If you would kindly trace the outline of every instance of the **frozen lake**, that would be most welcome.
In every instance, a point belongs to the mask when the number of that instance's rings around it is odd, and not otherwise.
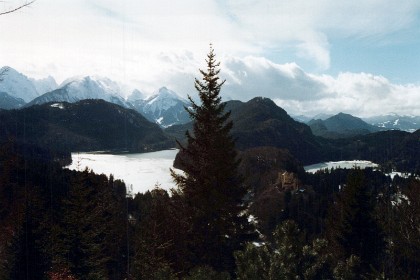
[[[119,154],[82,153],[72,153],[72,164],[66,168],[73,170],[78,170],[82,171],[87,167],[97,174],[113,175],[115,179],[120,179],[124,181],[127,187],[132,188],[131,193],[145,192],[154,188],[158,184],[163,189],[169,190],[175,186],[170,175],[170,170],[178,150],[173,149],[147,153]]]
[[[375,169],[379,165],[370,161],[357,160],[353,160],[351,161],[338,161],[334,162],[334,161],[315,164],[306,166],[304,166],[305,171],[310,173],[314,173],[322,169],[340,168],[347,169],[351,169],[355,167],[358,167],[362,169],[370,167]]]
[[[157,185],[166,190],[176,187],[169,173],[178,150],[173,149],[155,152],[145,153],[121,154],[82,153],[72,153],[72,164],[66,168],[73,170],[78,170],[82,171],[87,167],[98,174],[104,174],[108,176],[113,173],[114,178],[123,180],[132,193],[146,192],[147,190],[151,190]],[[314,173],[320,169],[343,168],[351,169],[356,166],[363,169],[369,167],[375,168],[379,165],[370,161],[355,160],[347,161],[325,162],[312,165],[304,166],[306,172]],[[394,172],[388,175],[393,178],[397,173],[400,177],[406,175]]]

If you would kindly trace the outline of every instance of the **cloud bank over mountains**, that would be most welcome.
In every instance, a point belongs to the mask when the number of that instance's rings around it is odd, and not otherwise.
[[[71,76],[104,76],[149,93],[165,85],[182,95],[195,94],[193,86],[194,77],[199,75],[197,69],[202,67],[209,43],[213,42],[218,57],[222,62],[222,76],[228,80],[222,94],[227,98],[246,100],[257,95],[270,97],[290,112],[298,114],[334,113],[342,111],[364,116],[390,112],[419,115],[420,73],[418,50],[420,46],[420,0],[347,1],[343,0],[296,1],[250,0],[202,0],[199,4],[194,0],[171,1],[161,0],[152,1],[138,0],[113,1],[109,0],[57,0],[53,1],[37,1],[29,8],[0,19],[0,32],[2,39],[0,46],[0,61],[2,65],[8,65],[36,79],[52,75],[59,83]],[[370,52],[359,53],[349,52],[353,47],[362,52],[366,49],[382,55],[372,62]],[[401,82],[401,77],[413,77]]]
[[[335,76],[323,74],[315,74],[307,73],[295,63],[278,64],[261,57],[248,56],[244,58],[229,58],[221,62],[221,77],[227,81],[222,89],[222,96],[226,99],[235,99],[246,101],[256,96],[264,96],[272,99],[280,106],[290,113],[297,115],[301,114],[311,116],[321,113],[333,114],[344,112],[362,117],[385,114],[390,112],[406,115],[420,115],[420,85],[408,84],[403,85],[390,82],[387,78],[367,73],[357,73],[343,72]],[[193,78],[197,76],[197,71],[191,72],[180,71],[170,73],[162,77],[170,88],[183,95],[189,94],[194,96]]]
[[[320,113],[333,114],[344,112],[361,117],[366,117],[394,113],[402,115],[413,115],[420,116],[420,85],[410,84],[397,84],[390,82],[387,78],[367,73],[356,73],[346,72],[340,73],[336,76],[321,74],[308,73],[295,63],[277,64],[262,57],[248,56],[244,58],[233,57],[222,60],[220,77],[226,81],[222,89],[222,96],[224,100],[236,100],[247,101],[257,96],[267,97],[273,100],[290,114],[312,116]],[[197,68],[185,69],[181,67],[162,72],[158,79],[145,81],[140,79],[136,81],[136,86],[128,86],[122,81],[115,81],[113,76],[105,79],[115,87],[125,89],[120,91],[127,96],[134,90],[140,90],[145,96],[149,96],[158,88],[166,86],[185,98],[189,95],[193,98],[197,98],[197,93],[194,87],[194,78],[200,78]]]

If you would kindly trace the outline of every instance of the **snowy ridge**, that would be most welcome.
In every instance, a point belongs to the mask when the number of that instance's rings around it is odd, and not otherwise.
[[[391,113],[386,115],[376,116],[363,119],[367,122],[375,126],[380,127],[384,129],[401,130],[409,132],[413,132],[420,129],[420,116],[404,115],[399,115],[395,113]]]
[[[2,77],[3,81],[0,82],[0,92],[4,92],[11,96],[11,97],[23,99],[25,102],[29,102],[40,95],[34,85],[28,77],[9,67],[4,67],[0,69],[0,73],[4,73]]]
[[[136,100],[134,96],[130,96],[128,100],[132,103],[136,110],[145,116],[149,120],[158,124],[162,127],[166,128],[175,124],[181,124],[185,123],[189,121],[189,117],[184,107],[188,106],[189,102],[185,99],[181,97],[173,91],[165,87],[162,87],[154,94],[144,99],[138,99]],[[140,96],[138,93],[135,95]]]
[[[95,78],[88,76],[84,77],[77,77],[69,79],[63,82],[58,89],[50,92],[48,92],[30,102],[28,105],[39,104],[50,102],[66,102],[73,103],[81,100],[90,99],[100,99],[129,108],[130,106],[122,97],[122,91],[119,85],[115,82],[107,78]]]
[[[177,95],[174,91],[170,90],[165,87],[163,87],[159,89],[157,93],[151,96],[145,100],[145,105],[144,110],[147,111],[160,114],[162,111],[166,111],[180,102],[187,103],[187,100],[184,99]]]
[[[86,99],[103,99],[104,96],[114,96],[122,98],[122,94],[120,86],[115,82],[107,78],[99,78],[87,76],[86,77],[73,79],[74,80],[67,80],[67,83],[61,88],[66,88],[68,93],[75,98]]]

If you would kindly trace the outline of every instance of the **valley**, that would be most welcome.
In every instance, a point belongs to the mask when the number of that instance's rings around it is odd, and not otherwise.
[[[420,279],[420,0],[383,1],[275,1],[271,0],[137,1],[75,1],[5,0],[0,6],[0,280],[363,280]]]
[[[190,253],[197,250],[211,258],[212,265],[231,272],[247,262],[238,254],[272,252],[267,244],[278,246],[279,230],[295,229],[288,237],[299,238],[302,248],[293,250],[300,252],[304,247],[318,250],[314,242],[324,242],[325,249],[320,258],[336,255],[339,262],[330,259],[324,263],[326,273],[333,273],[346,260],[334,246],[337,223],[348,223],[338,213],[345,208],[351,220],[353,212],[362,213],[366,226],[353,225],[355,232],[363,232],[363,237],[383,241],[376,235],[385,234],[394,240],[400,240],[398,229],[401,223],[410,223],[405,211],[417,211],[420,164],[420,133],[415,118],[391,115],[383,118],[366,120],[348,114],[322,115],[313,118],[302,116],[297,120],[270,98],[256,97],[246,101],[232,100],[222,103],[217,111],[228,124],[223,130],[212,121],[194,125],[185,109],[195,106],[164,86],[148,97],[136,90],[126,98],[121,96],[122,87],[106,78],[89,77],[73,78],[43,94],[38,94],[54,84],[52,80],[36,83],[10,70],[12,74],[23,80],[35,99],[21,98],[22,87],[2,87],[9,92],[0,94],[0,200],[5,206],[1,222],[14,228],[13,233],[18,232],[19,226],[30,234],[30,241],[18,237],[18,242],[28,242],[25,246],[43,256],[40,264],[32,257],[28,263],[41,280],[48,268],[43,265],[71,250],[77,256],[76,265],[80,258],[78,241],[91,250],[83,262],[88,263],[90,256],[105,256],[110,253],[97,252],[95,248],[114,249],[111,255],[120,262],[107,265],[119,275],[125,275],[126,264],[139,267],[129,273],[150,276],[156,272],[148,270],[148,260],[157,271],[164,267],[189,273],[198,267]],[[230,268],[218,263],[218,255],[207,250],[220,247],[201,238],[208,233],[207,226],[213,223],[213,215],[224,216],[227,209],[242,209],[228,218],[243,223],[240,227],[253,243],[224,255],[232,261]],[[403,257],[397,252],[372,254],[362,251],[357,255],[367,259],[363,273],[370,273],[370,264],[381,261],[378,256],[400,257],[398,272],[413,260],[413,254]],[[203,147],[198,158],[186,149],[198,130]],[[189,236],[188,230],[203,224],[202,219],[210,219],[202,233]],[[236,169],[238,179],[228,181],[223,175]],[[11,255],[22,259],[23,251],[11,252],[12,246],[5,245]],[[394,211],[395,220],[383,219],[387,211]],[[371,242],[373,250],[385,250],[384,245]],[[220,136],[226,128],[234,143]],[[95,271],[102,266],[98,260],[90,270]],[[83,268],[72,268],[80,276],[84,275]],[[13,245],[14,235],[3,235]],[[236,180],[240,181],[236,189],[229,188]],[[416,265],[411,265],[410,275],[416,273]],[[17,266],[26,265],[26,260],[19,260]],[[226,179],[223,189],[217,183]],[[188,183],[198,189],[185,189]],[[169,170],[176,170],[175,181]],[[275,264],[277,255],[268,258]],[[141,262],[124,259],[126,255]],[[26,209],[24,221],[20,209]],[[188,170],[197,177],[188,177]],[[158,259],[149,259],[155,253]],[[235,198],[234,190],[241,194]],[[66,245],[60,243],[63,237]],[[21,269],[11,273],[19,274]]]

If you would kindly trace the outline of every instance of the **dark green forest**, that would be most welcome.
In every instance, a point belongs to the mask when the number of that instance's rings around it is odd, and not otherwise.
[[[41,151],[23,154],[12,142],[1,147],[0,212],[1,231],[0,256],[0,279],[9,279],[295,279],[296,274],[301,279],[360,279],[362,274],[368,279],[417,279],[419,275],[419,238],[420,182],[414,179],[396,178],[392,181],[380,172],[371,170],[336,170],[303,175],[298,189],[282,188],[266,167],[273,153],[269,153],[264,162],[240,167],[252,170],[255,178],[265,178],[261,184],[255,184],[247,199],[251,204],[248,211],[256,218],[247,226],[254,227],[258,234],[233,253],[234,265],[221,266],[213,263],[212,258],[220,260],[221,254],[233,252],[209,252],[206,258],[201,259],[198,250],[208,243],[199,236],[193,239],[189,230],[191,216],[184,207],[181,195],[168,193],[160,189],[131,197],[126,195],[125,185],[121,182],[87,171],[72,171],[64,169]],[[279,164],[279,168],[293,168],[292,163],[289,167]]]
[[[9,131],[17,121],[2,126],[3,132],[11,132],[0,140],[0,279],[205,279],[419,279],[420,272],[420,181],[414,171],[407,179],[397,176],[392,179],[380,170],[343,169],[323,170],[313,174],[305,173],[301,163],[325,158],[327,146],[333,158],[350,156],[358,152],[360,157],[368,155],[384,164],[384,170],[399,165],[418,171],[418,133],[382,132],[347,139],[325,140],[314,137],[307,126],[291,123],[286,112],[276,109],[270,101],[258,98],[236,113],[219,96],[224,81],[219,80],[219,64],[211,47],[206,62],[207,69],[200,70],[202,78],[195,81],[200,102],[190,99],[192,106],[187,109],[193,122],[190,129],[178,143],[180,151],[176,164],[186,173],[172,173],[178,187],[169,192],[159,188],[132,196],[127,194],[125,183],[85,170],[71,171],[62,167],[69,162],[71,145],[61,149],[58,144],[50,149],[38,142],[40,138],[23,142],[33,131]],[[155,147],[147,134],[133,134],[129,143],[117,138],[99,142],[106,134],[97,123],[95,133],[80,126],[66,131],[45,129],[55,135],[62,133],[75,136],[71,143],[91,143],[91,148],[102,147],[139,150],[152,150],[167,145],[168,138],[153,126],[145,126],[161,140]],[[59,117],[43,117],[38,120],[48,127],[61,121]],[[133,116],[129,125],[139,125],[143,120]],[[74,118],[60,112],[62,120]],[[26,115],[13,110],[17,119]],[[265,114],[254,116],[262,107]],[[414,147],[410,153],[406,147]]]

